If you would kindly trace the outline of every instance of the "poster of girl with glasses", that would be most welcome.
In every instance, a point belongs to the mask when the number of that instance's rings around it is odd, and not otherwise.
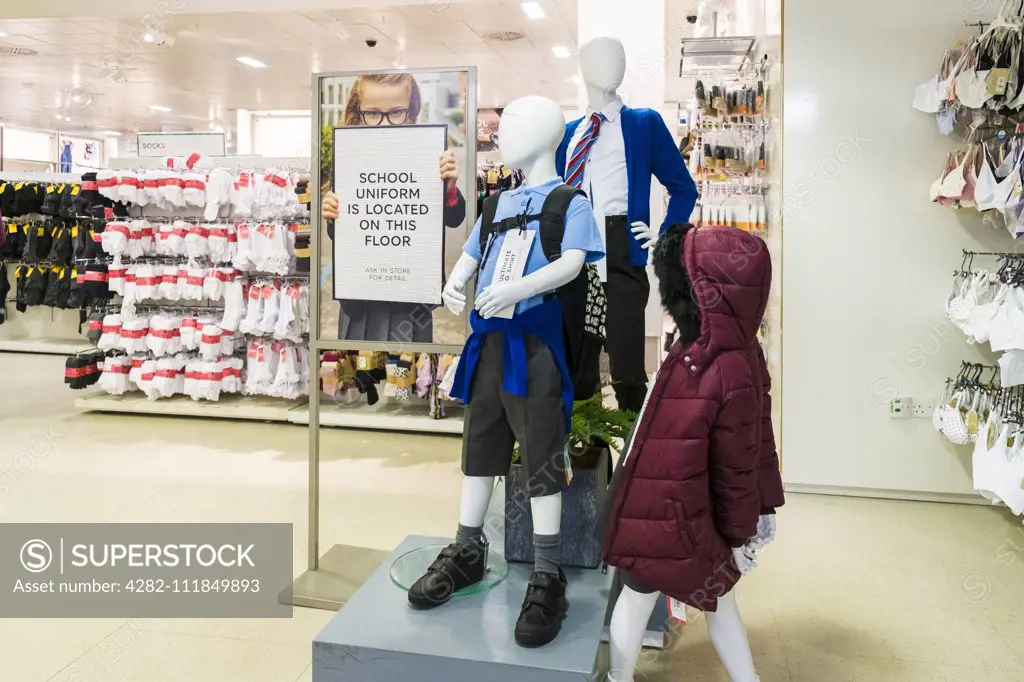
[[[466,219],[466,199],[461,187],[458,155],[465,147],[465,123],[466,81],[464,73],[454,72],[433,73],[372,73],[351,77],[325,79],[321,100],[325,135],[329,134],[329,126],[388,126],[445,123],[448,127],[448,149],[440,155],[438,162],[439,177],[445,184],[443,223],[448,228],[463,227]],[[339,300],[337,308],[337,338],[342,340],[408,343],[463,343],[466,324],[442,308],[433,308],[423,304],[385,301]],[[340,198],[332,191],[325,191],[330,185],[331,159],[321,159],[321,186],[325,188],[321,209],[329,237],[334,238],[334,220],[339,216]],[[454,235],[446,241],[446,271],[454,264],[465,235]],[[324,307],[321,314],[324,338],[333,326],[333,311]],[[330,154],[329,140],[321,148],[321,155]],[[325,303],[330,306],[332,296],[327,296]],[[334,267],[344,267],[344,263],[336,263]]]

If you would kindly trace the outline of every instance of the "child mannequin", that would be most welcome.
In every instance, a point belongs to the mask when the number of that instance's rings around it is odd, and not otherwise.
[[[524,97],[507,105],[498,124],[503,163],[526,172],[526,185],[496,197],[495,221],[513,221],[518,227],[486,233],[479,219],[441,294],[446,306],[457,315],[466,305],[465,286],[477,276],[477,297],[470,317],[472,329],[456,375],[452,395],[467,402],[463,455],[464,478],[459,525],[455,543],[444,549],[427,573],[409,589],[409,604],[418,609],[432,609],[448,601],[454,593],[482,580],[486,565],[487,543],[481,532],[496,476],[508,474],[516,441],[529,479],[536,562],[515,629],[516,642],[525,647],[540,647],[552,642],[560,631],[567,607],[565,574],[559,567],[561,549],[562,477],[558,462],[563,452],[573,391],[564,357],[562,307],[553,292],[578,276],[584,264],[603,257],[600,235],[589,202],[581,195],[572,197],[565,214],[565,229],[558,258],[549,262],[541,245],[537,212],[562,184],[555,169],[555,156],[565,121],[556,102],[542,97]],[[522,276],[501,282],[495,273],[504,245],[519,239],[527,243],[518,262],[525,262]]]
[[[774,537],[774,510],[784,502],[770,419],[770,380],[756,336],[767,302],[771,278],[771,261],[763,240],[735,228],[675,225],[664,234],[655,246],[654,263],[663,304],[678,325],[678,337],[659,371],[613,483],[612,500],[604,543],[608,564],[621,568],[624,586],[611,619],[611,682],[632,682],[644,630],[661,591],[706,613],[710,637],[733,682],[756,682],[757,678],[745,630],[732,589],[740,577],[754,568],[756,553]]]

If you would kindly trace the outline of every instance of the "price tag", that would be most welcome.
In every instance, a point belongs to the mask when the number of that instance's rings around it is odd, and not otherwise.
[[[566,485],[571,485],[574,476],[571,459],[569,442],[567,441],[564,448],[563,454]]]
[[[496,262],[491,284],[503,283],[518,280],[523,276],[536,231],[530,230],[513,229],[504,233],[504,238]],[[511,319],[514,315],[516,305],[512,305],[497,313],[495,317]]]
[[[677,623],[686,624],[687,620],[685,603],[670,597],[667,597],[668,603],[668,608],[671,619],[677,622]]]
[[[1005,94],[1008,82],[1010,71],[1008,68],[995,68],[991,70],[986,78],[987,92],[993,95],[1000,96]]]

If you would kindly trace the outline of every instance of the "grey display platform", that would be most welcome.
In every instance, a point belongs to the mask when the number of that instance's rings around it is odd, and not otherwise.
[[[561,634],[551,645],[538,649],[522,649],[515,644],[513,632],[532,567],[513,564],[507,579],[487,593],[457,598],[433,611],[415,611],[408,604],[406,593],[394,585],[389,574],[391,561],[414,548],[451,542],[440,538],[409,536],[356,593],[313,641],[313,682],[443,682],[481,680],[491,682],[590,682],[595,670],[609,596],[609,577],[599,571],[567,569],[569,609]]]

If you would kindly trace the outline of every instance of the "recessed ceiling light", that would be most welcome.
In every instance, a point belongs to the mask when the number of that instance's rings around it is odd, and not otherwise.
[[[556,57],[561,58],[568,58],[571,54],[569,49],[562,45],[557,45],[552,47],[552,51]]]
[[[0,32],[0,38],[7,37],[8,35],[8,34],[4,32]]]
[[[108,131],[101,131],[103,135],[116,137],[120,136],[121,132],[106,130]]]
[[[55,116],[56,120],[63,120],[63,116],[61,114],[57,113]]]
[[[541,19],[547,16],[538,2],[522,2],[521,4],[524,11],[530,19]]]
[[[145,42],[150,43],[154,42],[155,36],[151,33],[146,33],[144,34],[143,39]]]
[[[71,118],[69,117],[64,117],[63,121],[64,120],[66,122],[70,122],[71,120]]]
[[[250,57],[244,56],[235,58],[238,62],[253,68],[265,68],[266,64],[260,61]]]
[[[171,108],[165,106],[152,104],[149,107],[150,110],[160,112],[168,112],[172,111]]]

